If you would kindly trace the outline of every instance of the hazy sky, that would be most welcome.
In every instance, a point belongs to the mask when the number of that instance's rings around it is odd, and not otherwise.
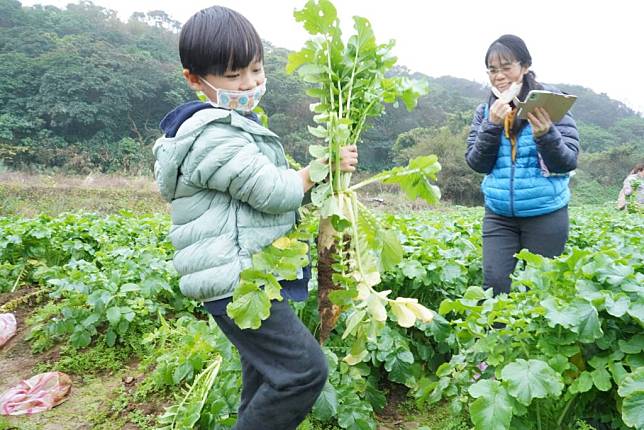
[[[515,33],[524,39],[533,57],[533,68],[540,82],[582,85],[621,101],[639,112],[644,112],[644,4],[636,0],[588,1],[572,0],[541,0],[533,2],[444,0],[440,1],[418,0],[334,0],[346,35],[350,32],[351,16],[357,15],[369,18],[379,42],[396,39],[395,53],[400,64],[433,77],[449,75],[487,83],[484,61],[484,55],[490,43],[503,33]],[[297,50],[309,36],[293,18],[293,10],[304,6],[305,0],[94,0],[95,4],[118,11],[119,17],[125,20],[135,11],[165,10],[173,19],[183,22],[200,9],[216,4],[230,7],[242,13],[255,25],[261,37],[277,46]],[[22,5],[51,4],[63,8],[70,0],[21,0]]]

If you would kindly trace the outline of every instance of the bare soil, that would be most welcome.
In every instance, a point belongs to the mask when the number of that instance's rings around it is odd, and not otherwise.
[[[121,381],[119,375],[92,376],[71,375],[73,385],[66,401],[49,411],[27,416],[4,417],[6,423],[14,428],[22,430],[66,430],[91,429],[96,428],[91,421],[91,417],[96,415],[97,411],[108,407],[110,400],[118,390]],[[26,324],[27,319],[38,305],[35,300],[27,300],[12,311],[17,319],[17,333],[0,350],[0,394],[14,386],[22,380],[28,379],[35,375],[33,368],[39,363],[55,360],[58,354],[58,348],[39,354],[32,353],[30,345],[26,338],[28,331]],[[13,293],[0,294],[0,307],[7,304],[19,302],[25,297],[34,297],[35,287],[21,289]],[[138,427],[129,427],[133,429]]]

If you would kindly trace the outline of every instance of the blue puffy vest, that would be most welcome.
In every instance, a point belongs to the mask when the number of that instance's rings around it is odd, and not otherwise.
[[[542,215],[553,212],[567,205],[570,198],[570,192],[568,187],[569,174],[545,176],[540,167],[536,144],[532,134],[532,127],[528,124],[521,129],[516,139],[516,160],[512,162],[510,141],[502,132],[500,145],[495,165],[490,173],[484,179],[481,186],[485,199],[485,205],[493,212],[499,215],[514,217],[525,217]],[[488,117],[488,106],[485,106],[484,117]]]

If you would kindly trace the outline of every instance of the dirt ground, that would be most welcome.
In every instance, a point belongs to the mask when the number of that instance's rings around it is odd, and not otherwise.
[[[0,424],[13,428],[23,430],[69,430],[90,429],[97,428],[89,420],[99,411],[108,407],[110,399],[121,383],[120,376],[116,375],[83,377],[78,375],[70,375],[72,379],[72,388],[65,402],[49,411],[29,416],[4,417],[4,423],[0,420]],[[57,353],[57,349],[41,354],[33,354],[29,342],[25,339],[28,333],[26,326],[26,320],[38,304],[33,300],[27,300],[13,310],[17,323],[17,333],[0,350],[0,393],[4,392],[22,380],[35,376],[33,369],[35,365],[53,359]],[[11,302],[26,297],[35,292],[36,288],[26,288],[12,293],[0,294],[0,307]]]

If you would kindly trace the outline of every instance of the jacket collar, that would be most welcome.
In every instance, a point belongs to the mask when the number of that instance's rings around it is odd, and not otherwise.
[[[278,138],[276,134],[252,120],[240,114],[233,110],[229,110],[217,108],[203,108],[194,110],[190,114],[190,118],[185,118],[176,131],[176,135],[184,135],[192,132],[205,126],[209,123],[215,122],[220,123],[229,124],[234,127],[239,128],[251,134],[268,136]],[[171,138],[171,136],[165,136]]]

